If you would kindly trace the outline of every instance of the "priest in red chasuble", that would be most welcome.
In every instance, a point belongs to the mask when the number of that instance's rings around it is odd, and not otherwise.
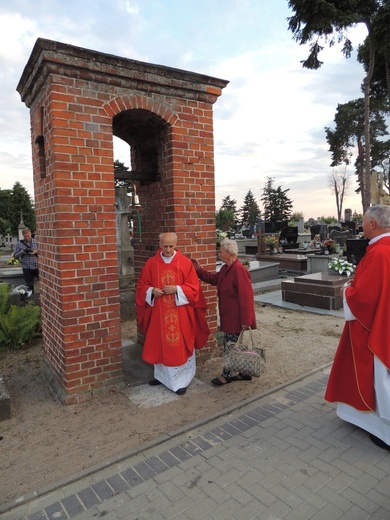
[[[352,283],[346,283],[343,290],[345,325],[331,371],[325,397],[327,401],[338,402],[337,413],[339,417],[369,432],[371,440],[377,445],[390,451],[390,205],[374,205],[365,213],[363,221],[363,232],[369,243],[364,256],[358,265]]]
[[[143,360],[154,365],[154,378],[148,383],[152,386],[162,384],[179,395],[183,395],[195,375],[196,368],[195,349],[203,347],[206,343],[210,333],[205,316],[207,308],[196,272],[191,261],[177,250],[177,234],[168,232],[160,235],[160,248],[155,255],[147,261],[142,271],[137,285],[136,302],[138,325],[145,338],[142,356]]]

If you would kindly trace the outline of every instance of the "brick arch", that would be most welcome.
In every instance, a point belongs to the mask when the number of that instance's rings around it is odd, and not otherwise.
[[[103,109],[109,117],[113,117],[121,112],[125,111],[125,110],[140,109],[146,110],[155,114],[165,121],[171,126],[175,125],[179,119],[178,115],[172,111],[172,109],[161,101],[158,101],[142,95],[137,95],[129,96],[125,95],[111,100],[102,107]]]
[[[35,44],[17,87],[23,101],[30,110],[35,203],[39,254],[43,347],[47,380],[59,400],[65,404],[71,404],[91,398],[123,384],[118,261],[116,234],[113,159],[113,118],[128,110],[139,110],[153,114],[165,122],[158,137],[160,158],[158,175],[141,183],[139,217],[143,227],[142,239],[137,242],[136,276],[144,262],[154,253],[158,244],[158,233],[166,230],[177,231],[181,251],[202,258],[203,265],[215,267],[215,213],[213,119],[212,107],[228,82],[223,80],[182,70],[140,62],[39,38]],[[215,290],[208,288],[204,292],[208,301],[210,329],[214,332],[217,324]],[[132,171],[139,158],[132,153]],[[142,150],[149,143],[137,143]]]

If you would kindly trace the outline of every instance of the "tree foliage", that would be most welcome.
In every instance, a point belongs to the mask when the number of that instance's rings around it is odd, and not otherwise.
[[[288,189],[282,190],[281,186],[278,186],[275,190],[274,185],[275,179],[268,176],[264,187],[261,199],[263,203],[264,213],[264,220],[267,222],[282,222],[290,220],[292,212],[292,202],[287,195]]]
[[[234,212],[231,209],[223,208],[222,207],[217,211],[216,216],[216,228],[219,229],[233,229],[235,226]]]
[[[332,159],[331,166],[350,165],[355,150],[359,150],[354,163],[359,187],[357,191],[361,191],[363,182],[364,170],[363,151],[365,147],[364,122],[364,100],[360,98],[344,104],[339,104],[337,108],[334,120],[335,124],[335,129],[325,127],[326,138],[329,145]],[[378,169],[378,173],[382,173],[387,180],[386,169],[388,165],[390,142],[383,140],[383,137],[388,134],[385,117],[387,113],[387,104],[379,99],[373,99],[371,106],[370,119],[371,163],[372,167]]]
[[[29,228],[34,232],[36,224],[34,204],[32,198],[24,187],[17,181],[14,185],[12,190],[0,190],[0,212],[1,216],[0,221],[0,232],[3,236],[9,233],[14,236],[17,236],[18,232],[18,227],[22,217],[25,226]]]
[[[360,24],[364,25],[367,30],[366,44],[367,48],[366,57],[366,76],[363,82],[364,102],[364,149],[361,159],[363,163],[361,182],[361,187],[363,211],[369,208],[371,197],[370,179],[371,169],[370,111],[370,99],[371,81],[377,63],[377,74],[379,61],[375,61],[382,59],[383,66],[387,72],[388,86],[390,82],[389,66],[390,62],[390,40],[388,28],[390,17],[388,1],[380,0],[289,0],[289,7],[296,13],[289,19],[289,28],[292,32],[295,40],[302,44],[310,44],[309,56],[302,63],[303,67],[311,69],[318,69],[323,64],[318,57],[326,42],[330,47],[337,42],[342,44],[342,51],[345,57],[350,58],[353,49],[352,42],[348,36],[348,29]]]
[[[256,200],[251,190],[249,190],[245,196],[244,200],[243,205],[240,209],[241,215],[241,223],[244,224],[244,223],[255,224],[256,218],[260,216],[260,209]]]
[[[239,221],[239,212],[237,209],[237,203],[236,199],[233,199],[228,195],[222,199],[221,209],[225,209],[230,211],[233,215],[233,223],[232,227],[236,227]]]

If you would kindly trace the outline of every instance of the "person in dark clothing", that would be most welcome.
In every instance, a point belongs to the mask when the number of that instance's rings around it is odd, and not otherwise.
[[[38,261],[38,251],[36,239],[32,237],[31,230],[27,228],[22,231],[23,238],[15,244],[14,258],[19,259],[20,257],[22,266],[24,279],[27,286],[34,293],[34,279],[39,278]]]

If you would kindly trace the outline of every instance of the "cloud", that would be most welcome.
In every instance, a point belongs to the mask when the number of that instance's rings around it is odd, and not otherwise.
[[[324,66],[316,72],[302,69],[300,61],[306,57],[307,49],[293,41],[287,29],[288,6],[286,1],[260,2],[256,0],[225,0],[221,9],[221,2],[205,0],[100,0],[93,2],[46,0],[15,0],[0,5],[0,187],[11,187],[18,180],[33,194],[29,112],[22,103],[16,87],[37,38],[42,37],[134,59],[179,68],[230,80],[214,107],[215,162],[216,170],[216,204],[229,194],[241,203],[249,188],[259,200],[267,177],[276,177],[275,183],[285,189],[290,188],[289,197],[294,200],[294,209],[309,215],[335,213],[335,204],[327,186],[330,158],[323,128],[332,125],[338,103],[344,103],[361,95],[360,85],[365,73],[354,57],[347,61],[342,57],[339,45],[323,51]],[[129,165],[129,147],[120,143],[116,145],[115,157]],[[358,27],[352,34],[355,41],[361,41],[366,33]]]

